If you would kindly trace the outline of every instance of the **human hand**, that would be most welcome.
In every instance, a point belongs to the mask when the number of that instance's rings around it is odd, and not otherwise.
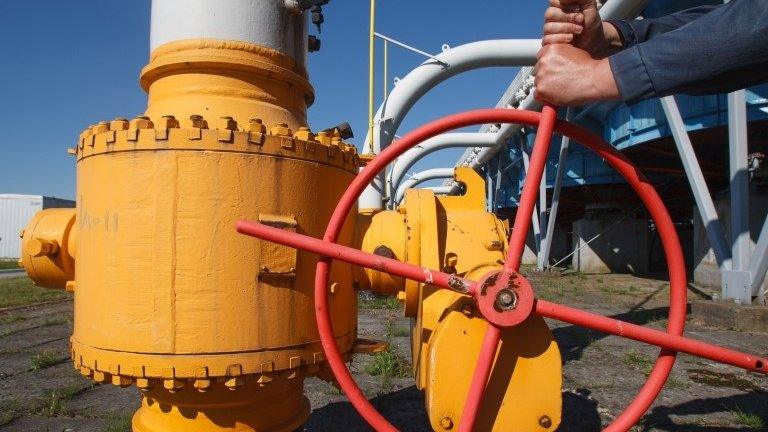
[[[539,51],[537,64],[534,71],[535,77],[535,99],[543,103],[547,103],[559,106],[576,106],[591,102],[619,99],[620,95],[607,58],[597,59],[591,56],[588,52],[569,44],[548,44]]]
[[[595,0],[549,0],[550,6],[545,12],[545,20],[543,31],[542,45],[561,44],[571,44],[587,52],[595,57],[602,58],[621,48],[622,44],[620,36],[617,30],[612,24],[602,22]]]

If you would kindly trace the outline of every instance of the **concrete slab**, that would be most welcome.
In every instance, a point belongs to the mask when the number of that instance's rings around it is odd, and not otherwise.
[[[693,301],[691,304],[691,318],[701,324],[712,327],[716,327],[729,330],[748,332],[755,332],[768,333],[768,307],[751,305],[740,305],[726,301]]]

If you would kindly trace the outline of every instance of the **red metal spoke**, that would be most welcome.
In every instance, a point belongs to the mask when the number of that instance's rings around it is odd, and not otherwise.
[[[235,226],[238,232],[272,242],[311,252],[321,256],[376,270],[439,287],[470,295],[472,294],[474,283],[458,276],[437,271],[369,253],[353,248],[322,240],[259,223],[241,221]]]
[[[673,351],[684,353],[749,370],[762,373],[768,373],[768,359],[750,354],[744,353],[715,345],[630,323],[562,305],[542,300],[536,300],[535,313],[543,317],[554,319],[605,333],[619,336],[654,345]]]
[[[509,242],[508,253],[505,262],[505,269],[518,271],[520,266],[527,236],[532,220],[533,213],[538,194],[538,189],[542,178],[551,141],[554,126],[556,121],[557,111],[553,106],[547,105],[543,107],[528,169],[525,176],[520,201],[517,209]]]
[[[497,327],[489,323],[487,330],[486,330],[468,393],[459,423],[458,432],[471,432],[474,426],[482,399],[493,365],[500,341],[501,334],[501,330]]]

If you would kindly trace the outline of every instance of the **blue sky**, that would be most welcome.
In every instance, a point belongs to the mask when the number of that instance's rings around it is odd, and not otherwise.
[[[0,5],[0,109],[0,193],[27,193],[72,198],[75,190],[74,159],[66,154],[66,148],[72,146],[82,129],[98,121],[138,115],[145,109],[146,95],[138,85],[138,73],[148,60],[149,0],[1,0]],[[437,53],[444,42],[453,46],[484,39],[539,37],[546,0],[480,0],[472,2],[453,0],[378,0],[377,31],[427,51]],[[309,111],[310,125],[317,130],[349,120],[357,136],[352,141],[360,147],[367,127],[367,66],[368,0],[333,0],[326,8],[321,51],[309,55],[309,72],[316,91],[316,101]],[[403,133],[427,121],[458,111],[493,106],[516,72],[510,68],[497,68],[468,73],[447,81],[425,96],[409,113],[398,132]],[[403,76],[424,60],[419,55],[390,46],[390,79]],[[461,151],[449,150],[431,155],[414,169],[438,166],[450,166]],[[377,77],[377,97],[381,97],[381,73]]]

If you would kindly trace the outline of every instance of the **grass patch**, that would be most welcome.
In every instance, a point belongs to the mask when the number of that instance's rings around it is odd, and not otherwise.
[[[101,432],[131,432],[131,423],[132,415],[125,413],[109,412],[105,418],[105,422],[103,428],[102,426]]]
[[[9,269],[18,269],[22,267],[19,265],[17,260],[0,259],[0,270]]]
[[[0,308],[21,306],[43,302],[47,301],[71,298],[71,294],[63,290],[42,288],[34,285],[28,277],[12,278],[0,279]]]
[[[410,335],[410,329],[407,327],[398,326],[400,327],[394,327],[393,331],[392,333],[394,337],[406,337]]]
[[[51,318],[46,320],[42,325],[44,327],[60,325],[68,324],[71,321],[67,318],[66,318],[60,317],[62,318]]]
[[[41,415],[49,417],[54,417],[59,415],[66,414],[65,402],[81,392],[87,388],[77,384],[71,385],[55,389],[49,392],[40,405],[35,410],[35,414]]]
[[[626,354],[623,359],[623,363],[628,366],[636,369],[641,371],[648,376],[653,366],[653,360],[641,353],[632,350]]]
[[[630,294],[631,291],[627,288],[613,285],[608,285],[602,286],[601,284],[600,288],[603,292],[614,295],[623,295]]]
[[[388,376],[398,378],[406,377],[410,372],[410,364],[406,359],[389,350],[374,354],[372,362],[365,367],[366,372],[373,376]]]
[[[58,356],[56,352],[47,350],[34,355],[31,359],[31,366],[29,371],[35,371],[47,368],[53,366],[62,362],[65,358]]]
[[[737,423],[752,429],[762,429],[765,427],[765,423],[764,419],[760,416],[756,414],[742,411],[737,405],[735,409],[731,411]]]
[[[690,384],[682,380],[676,378],[672,376],[670,376],[667,380],[665,386],[666,387],[672,389],[684,389],[689,388]]]
[[[410,362],[393,348],[393,338],[397,335],[398,329],[403,330],[403,327],[395,327],[392,319],[386,322],[386,340],[388,347],[386,351],[373,354],[371,363],[367,364],[364,368],[365,372],[370,375],[380,377],[380,392],[383,393],[389,392],[392,388],[392,378],[406,378],[411,372],[411,367]]]
[[[0,324],[9,324],[26,320],[26,319],[23,315],[17,314],[13,314],[0,318]]]
[[[367,296],[359,296],[359,307],[365,309],[376,309],[395,310],[401,308],[401,304],[395,297],[391,296]]]

